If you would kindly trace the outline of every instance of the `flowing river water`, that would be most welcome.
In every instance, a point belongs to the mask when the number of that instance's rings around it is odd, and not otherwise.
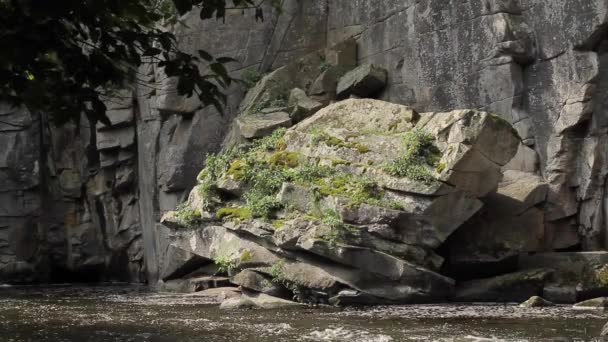
[[[107,286],[93,287],[46,287],[0,287],[0,342],[17,341],[92,341],[156,341],[206,341],[396,341],[600,341],[598,335],[608,316],[601,312],[575,310],[568,306],[545,308],[520,308],[515,305],[427,305],[354,308],[309,308],[273,311],[253,310],[228,312],[219,310],[218,306],[210,304],[203,298],[191,295],[162,294],[150,292],[144,287]]]

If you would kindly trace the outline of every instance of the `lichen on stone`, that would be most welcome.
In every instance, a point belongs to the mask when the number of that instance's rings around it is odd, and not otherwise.
[[[355,149],[362,154],[370,152],[371,150],[369,147],[357,142],[346,141],[339,138],[331,135],[326,132],[320,130],[316,130],[311,133],[312,139],[312,143],[317,143],[321,142],[330,147],[343,148]]]

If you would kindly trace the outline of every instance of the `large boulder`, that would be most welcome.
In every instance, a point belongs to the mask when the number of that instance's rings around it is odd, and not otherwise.
[[[231,310],[254,309],[252,308],[272,310],[279,309],[297,308],[303,305],[295,302],[271,296],[261,293],[246,293],[245,291],[241,297],[235,297],[227,299],[220,305],[220,309],[225,310]]]
[[[598,297],[600,298],[595,298],[586,300],[575,304],[573,308],[577,309],[581,309],[604,310],[608,308],[608,297]]]
[[[540,267],[553,269],[555,272],[551,280],[546,285],[544,289],[543,297],[554,302],[572,304],[575,302],[597,297],[608,296],[608,252],[602,251],[597,252],[572,252],[550,253],[541,253],[530,255],[521,255],[518,259],[518,267],[522,269],[531,269]]]
[[[509,262],[510,259],[524,253],[541,251],[544,247],[545,229],[544,215],[542,210],[536,206],[543,203],[547,197],[548,186],[540,177],[526,173],[515,173],[507,172],[505,179],[499,186],[496,192],[490,194],[483,199],[485,206],[477,214],[458,229],[448,240],[444,248],[447,252],[451,272],[462,277],[481,275],[491,276],[504,272],[505,268],[496,266],[501,265],[516,267],[516,262]]]
[[[522,303],[518,306],[525,308],[529,308],[546,307],[554,306],[555,304],[541,297],[537,296],[534,296]]]
[[[447,300],[453,293],[455,281],[438,273],[444,260],[436,252],[455,231],[483,206],[481,198],[497,188],[501,178],[501,169],[516,153],[520,141],[510,125],[488,113],[472,110],[420,115],[409,107],[370,99],[350,99],[330,105],[286,131],[278,131],[241,149],[228,151],[215,158],[199,179],[201,183],[193,192],[188,203],[200,213],[189,228],[178,229],[179,220],[167,221],[175,231],[172,235],[170,247],[185,251],[177,254],[182,258],[195,255],[230,269],[233,282],[248,290],[288,298],[292,295],[302,302],[313,303],[339,302],[344,303],[414,303]],[[272,111],[268,109],[261,114],[243,114],[239,120],[265,115],[272,116]],[[226,306],[248,307],[252,302],[245,298]],[[304,91],[294,90],[293,102],[306,100]],[[182,207],[181,213],[165,215],[179,218],[190,212]],[[271,134],[269,130],[246,136],[252,138]],[[239,185],[227,184],[228,179]]]
[[[238,126],[242,136],[248,139],[260,138],[270,134],[279,127],[291,127],[292,121],[288,113],[281,111],[270,113],[254,114],[243,116],[237,119]]]
[[[388,72],[382,68],[369,63],[360,66],[344,75],[339,81],[337,87],[337,95],[338,99],[345,99],[352,95],[363,98],[372,96],[382,90],[386,85],[388,77]]]
[[[474,280],[458,284],[456,290],[453,300],[460,302],[522,302],[533,296],[538,296],[542,294],[543,287],[552,274],[552,270],[542,269],[534,269],[498,276],[493,278]]]

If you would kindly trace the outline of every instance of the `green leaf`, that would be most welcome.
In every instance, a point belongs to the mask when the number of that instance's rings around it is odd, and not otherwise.
[[[213,60],[213,56],[205,51],[203,50],[199,50],[197,51],[199,55],[203,60],[209,61]]]

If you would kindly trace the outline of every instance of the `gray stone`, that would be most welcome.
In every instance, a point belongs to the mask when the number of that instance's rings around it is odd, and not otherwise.
[[[343,41],[339,42],[325,51],[325,61],[331,65],[338,66],[347,69],[354,69],[357,65],[357,41],[351,37]]]
[[[522,302],[533,296],[541,295],[545,283],[551,275],[551,271],[544,269],[534,269],[498,276],[493,278],[474,280],[457,284],[456,292],[452,300],[460,302]]]
[[[576,286],[572,285],[554,285],[548,284],[544,287],[542,296],[547,299],[555,303],[564,304],[572,304],[576,302],[577,298],[577,293]]]
[[[368,63],[363,65],[362,65],[347,73],[339,80],[336,91],[338,99],[345,99],[352,95],[362,98],[369,97],[381,91],[386,86],[388,74],[386,70],[380,67]]]
[[[539,166],[540,162],[538,155],[533,149],[523,144],[520,144],[517,153],[513,159],[507,164],[503,168],[503,170],[512,170],[530,173],[534,174],[539,170]]]
[[[270,310],[293,308],[301,307],[304,305],[298,303],[260,293],[245,293],[239,298],[232,298],[225,301],[220,305],[220,309],[225,310],[238,310],[256,308]]]
[[[283,298],[289,298],[290,295],[289,291],[279,284],[279,280],[274,280],[270,277],[254,270],[243,270],[231,279],[232,283],[239,285],[243,288],[266,294],[271,296]]]
[[[286,206],[290,206],[294,209],[296,209],[301,212],[308,212],[313,202],[313,195],[309,189],[305,187],[296,185],[291,183],[284,183],[277,197],[282,204]]]
[[[242,292],[235,287],[220,287],[218,288],[212,288],[198,292],[187,295],[180,295],[187,298],[205,299],[211,304],[215,304],[220,305],[224,301],[231,298],[240,297]]]
[[[291,108],[293,108],[290,116],[294,124],[299,122],[315,114],[319,110],[323,107],[323,104],[314,100],[307,96],[305,91],[299,88],[295,88],[291,91],[288,103]]]
[[[135,171],[131,165],[125,165],[118,168],[116,172],[116,178],[114,187],[120,190],[124,190],[128,188],[133,185],[136,179]]]
[[[231,285],[229,278],[223,277],[204,276],[204,277],[169,280],[161,283],[158,287],[158,291],[163,292],[186,293],[192,293],[209,290],[215,288],[224,288]]]
[[[541,307],[545,307],[554,306],[555,304],[541,297],[537,296],[534,296],[529,299],[521,304],[520,303],[520,307],[530,308]]]
[[[111,126],[105,126],[103,123],[99,122],[96,127],[99,131],[107,130],[111,130],[120,127],[124,126],[128,126],[132,124],[134,120],[134,109],[129,107],[125,108],[117,109],[111,109],[106,112],[106,117],[111,121]]]
[[[604,337],[607,336],[608,336],[608,323],[606,324],[602,327],[601,333],[600,331],[600,336]]]
[[[519,268],[523,269],[543,267],[550,268],[556,271],[552,279],[547,285],[551,287],[545,290],[556,289],[563,289],[555,294],[556,299],[550,298],[547,294],[546,297],[551,300],[562,303],[570,303],[579,298],[589,298],[592,296],[608,296],[608,283],[606,280],[606,270],[605,265],[608,264],[608,252],[570,252],[568,253],[540,253],[532,255],[523,255],[519,257]]]
[[[226,176],[219,179],[216,184],[218,190],[235,196],[242,196],[246,190],[245,184],[241,181],[235,180],[233,176]]]
[[[595,298],[587,300],[574,304],[573,308],[576,309],[580,309],[584,310],[588,309],[597,310],[605,310],[608,306],[608,297],[598,297],[600,298]]]
[[[526,252],[535,252],[543,250],[545,246],[545,225],[543,212],[535,207],[546,199],[548,187],[539,177],[529,174],[517,172],[517,176],[500,184],[497,192],[487,196],[484,200],[485,207],[451,236],[446,248],[449,252],[451,262],[454,267],[459,264],[472,266],[478,264],[499,262]]]
[[[133,127],[126,127],[105,131],[97,131],[97,150],[104,150],[122,148],[127,148],[131,146],[135,143],[135,131]]]
[[[260,138],[270,134],[279,127],[290,127],[292,124],[292,120],[287,112],[276,112],[275,113],[263,114],[253,114],[245,116],[241,116],[237,121],[241,134],[244,138],[249,139]]]
[[[213,261],[196,255],[189,251],[170,245],[167,250],[162,268],[159,274],[162,280],[169,280],[182,277]]]

